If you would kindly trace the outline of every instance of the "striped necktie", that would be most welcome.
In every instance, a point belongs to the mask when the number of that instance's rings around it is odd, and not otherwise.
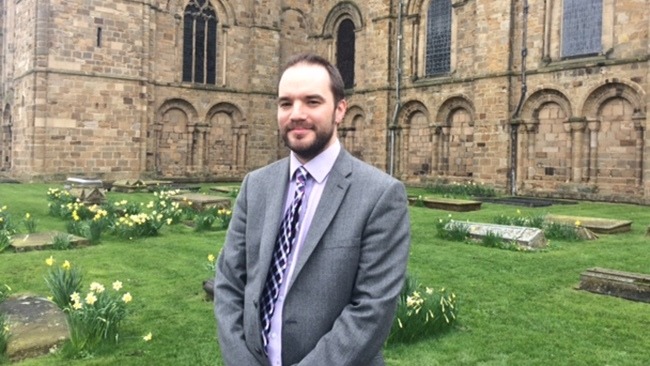
[[[264,349],[266,350],[270,328],[271,318],[275,309],[275,303],[278,297],[281,286],[285,278],[288,259],[296,239],[299,219],[299,213],[305,191],[305,185],[308,177],[308,173],[301,165],[296,172],[296,190],[292,201],[283,218],[273,254],[272,261],[261,297],[261,302],[260,315],[262,323],[262,337]]]

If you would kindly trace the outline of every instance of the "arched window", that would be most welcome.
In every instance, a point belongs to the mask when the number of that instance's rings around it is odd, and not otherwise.
[[[563,0],[562,48],[562,57],[566,58],[582,56],[596,55],[601,52],[602,22],[602,0]]]
[[[427,14],[426,64],[426,76],[448,73],[450,70],[451,48],[451,0],[431,0]]]
[[[336,56],[337,67],[343,79],[345,88],[354,88],[355,49],[355,32],[354,23],[349,19],[344,19],[339,25],[337,36],[337,51]]]
[[[218,21],[215,10],[207,0],[191,0],[185,8],[184,17],[183,50],[183,81],[205,84],[216,84],[217,32],[217,23]]]

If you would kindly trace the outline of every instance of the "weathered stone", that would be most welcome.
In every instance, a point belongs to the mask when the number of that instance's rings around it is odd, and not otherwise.
[[[546,221],[554,222],[569,225],[582,226],[595,233],[612,234],[626,232],[631,230],[632,221],[626,220],[620,220],[601,218],[561,215],[549,214],[544,217]]]
[[[11,361],[15,361],[47,354],[53,347],[57,347],[69,338],[69,330],[65,314],[53,302],[41,297],[30,295],[11,296],[0,305],[0,312],[6,315],[10,331],[10,336],[7,348],[7,355]]]
[[[203,289],[206,293],[206,298],[211,301],[213,301],[214,297],[214,281],[213,279],[203,280]]]
[[[73,247],[88,245],[89,243],[88,239],[70,234],[56,231],[52,231],[48,232],[44,232],[18,235],[13,238],[10,246],[17,252],[21,252],[33,250],[42,250],[49,249],[53,246],[55,237],[59,235],[67,235]]]
[[[198,193],[185,193],[172,196],[172,200],[176,201],[180,203],[186,207],[190,207],[198,211],[201,211],[212,208],[230,208],[231,204],[230,198],[223,197]]]
[[[449,211],[460,212],[464,212],[480,210],[482,202],[478,201],[457,199],[424,197],[420,199],[419,197],[409,197],[408,200],[411,205],[417,205],[421,203],[424,207]]]
[[[650,303],[650,275],[628,272],[624,272],[610,269],[598,268],[591,268],[582,273],[579,289],[585,290],[596,293],[619,297],[631,300]]]
[[[536,228],[517,226],[503,225],[482,223],[470,222],[452,220],[447,224],[447,228],[454,226],[464,227],[468,232],[471,238],[476,240],[480,240],[488,235],[497,235],[505,241],[515,243],[526,249],[538,249],[546,247],[547,243],[546,239],[542,230]]]

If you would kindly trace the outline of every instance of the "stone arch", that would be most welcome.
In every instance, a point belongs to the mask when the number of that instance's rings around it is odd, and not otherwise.
[[[550,88],[542,88],[530,94],[530,95],[525,102],[520,115],[522,120],[527,123],[534,123],[538,118],[539,109],[546,103],[555,103],[561,108],[565,115],[569,118],[573,115],[571,103],[565,95],[565,94],[556,89]]]
[[[201,158],[201,168],[205,167],[212,173],[222,173],[227,172],[232,173],[245,171],[247,166],[248,126],[240,108],[233,104],[225,102],[221,102],[211,107],[207,114],[206,124],[197,131],[199,135],[197,141],[199,145],[196,148]]]
[[[462,95],[458,95],[447,98],[437,111],[432,139],[434,161],[438,174],[462,177],[472,177],[474,165],[474,132],[475,110],[473,105],[468,98]]]
[[[460,95],[455,95],[457,96],[452,96],[445,101],[438,110],[435,121],[437,126],[449,126],[451,122],[450,118],[456,110],[461,109],[465,110],[471,115],[472,126],[475,119],[475,112],[474,107],[467,97]]]
[[[582,162],[581,158],[584,144],[584,136],[579,128],[583,125],[577,118],[573,117],[573,108],[569,100],[564,93],[554,88],[542,87],[535,91],[526,99],[521,112],[521,124],[518,130],[517,151],[517,176],[522,178],[523,184],[533,186],[543,181],[560,183],[570,181],[580,176]]]
[[[429,175],[432,170],[432,146],[430,114],[428,110],[424,104],[416,99],[405,103],[400,112],[398,121],[400,121],[399,126],[396,132],[396,154],[397,158],[395,164],[396,172],[401,175],[403,179],[412,179],[420,176]]]
[[[340,141],[347,151],[348,151],[353,155],[362,160],[370,157],[368,153],[371,146],[366,146],[368,139],[367,133],[371,131],[366,125],[366,113],[359,105],[353,105],[348,107],[347,111],[343,120],[337,128]]]
[[[192,143],[190,130],[197,126],[198,116],[195,108],[188,102],[179,98],[172,98],[164,102],[157,110],[155,120],[149,131],[147,154],[147,170],[155,172],[163,176],[182,176],[187,173],[187,169],[192,161]]]
[[[599,193],[615,195],[623,193],[632,195],[636,194],[636,187],[642,186],[644,182],[643,165],[644,157],[646,108],[643,103],[646,98],[645,92],[634,83],[616,79],[612,79],[592,89],[588,95],[582,107],[588,136],[588,147],[586,169],[586,179],[590,182],[598,185]]]
[[[602,84],[595,87],[589,92],[582,106],[582,115],[590,119],[595,119],[598,114],[600,108],[608,99],[615,98],[622,98],[628,101],[631,105],[633,109],[633,113],[639,116],[645,116],[646,112],[644,105],[644,101],[646,98],[646,94],[641,87],[636,84],[622,80],[616,79],[611,79]]]
[[[349,19],[353,22],[355,30],[357,31],[364,27],[364,23],[361,11],[354,2],[345,1],[336,5],[329,13],[326,18],[323,26],[322,35],[325,38],[333,38],[336,30],[341,21],[345,19]]]

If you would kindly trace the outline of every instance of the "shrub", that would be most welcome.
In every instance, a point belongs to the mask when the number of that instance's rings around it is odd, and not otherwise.
[[[55,259],[51,256],[45,260],[47,265],[50,268],[45,277],[45,281],[48,288],[52,294],[52,301],[58,306],[63,309],[71,304],[71,300],[70,296],[74,293],[79,292],[81,288],[82,274],[80,270],[76,267],[73,267],[67,259],[61,266],[55,266]]]
[[[50,188],[47,192],[47,196],[49,212],[50,215],[56,217],[63,217],[67,213],[66,206],[78,200],[73,196],[66,190],[62,190],[57,188]]]
[[[198,232],[207,230],[211,229],[213,224],[216,221],[217,217],[213,212],[215,211],[208,209],[198,213],[194,217],[194,230]]]
[[[448,217],[444,219],[439,219],[436,223],[437,235],[439,238],[454,241],[466,241],[469,237],[469,232],[466,226],[460,223],[453,222],[449,214]]]
[[[579,225],[573,226],[571,225],[553,222],[548,222],[544,228],[545,237],[548,239],[562,240],[569,241],[580,241],[584,239],[578,234]]]
[[[53,241],[53,248],[56,250],[67,250],[71,248],[72,246],[71,242],[70,235],[61,233],[54,236]]]
[[[37,223],[36,221],[30,213],[26,213],[23,219],[23,223],[28,233],[35,233],[36,231],[36,227]]]
[[[224,208],[220,208],[217,212],[217,217],[220,223],[221,230],[222,229],[227,229],[232,218],[232,211],[228,209]]]
[[[8,248],[11,244],[11,237],[9,231],[5,230],[0,230],[0,253],[1,253]]]
[[[157,213],[154,211],[151,215],[143,213],[132,215],[126,215],[118,219],[114,224],[113,231],[117,236],[130,239],[143,237],[156,236],[164,223],[162,214]]]
[[[418,281],[407,276],[406,280],[399,297],[396,314],[386,343],[409,343],[438,335],[451,328],[456,319],[457,313],[457,299],[455,294],[444,289],[436,291],[431,288],[422,286]]]
[[[460,183],[454,182],[450,183],[446,181],[442,180],[429,185],[425,189],[427,192],[445,197],[492,197],[496,196],[496,192],[494,188],[488,185],[471,181]]]
[[[127,315],[126,304],[133,300],[130,292],[122,293],[122,282],[118,281],[113,282],[111,290],[106,290],[103,284],[96,282],[91,283],[83,299],[81,293],[82,272],[67,261],[60,266],[54,266],[55,261],[53,257],[49,257],[45,262],[50,268],[45,278],[46,283],[52,294],[52,300],[65,312],[70,330],[70,339],[64,346],[64,355],[74,358],[91,356],[93,351],[104,341],[117,342],[119,338],[119,326]]]

